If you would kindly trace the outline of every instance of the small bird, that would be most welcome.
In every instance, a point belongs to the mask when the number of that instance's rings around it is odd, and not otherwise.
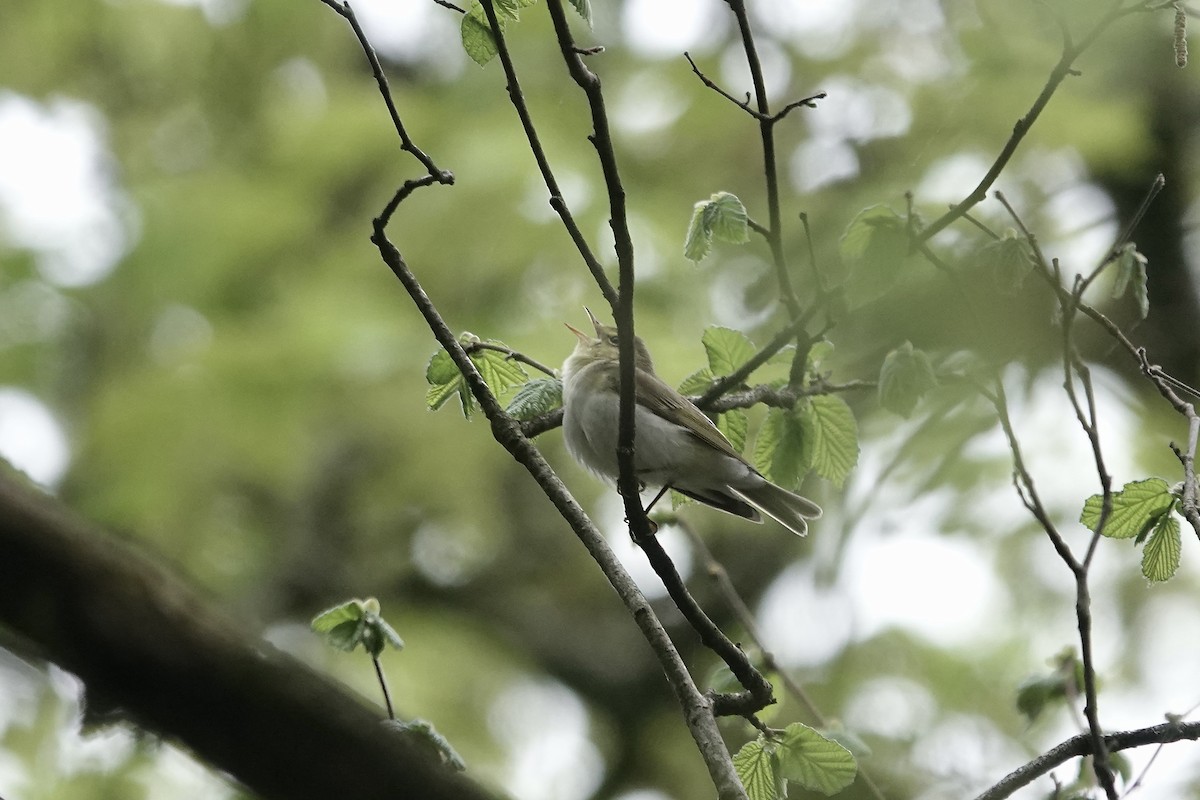
[[[823,511],[815,503],[770,482],[737,452],[712,421],[691,402],[655,375],[651,357],[643,341],[635,336],[635,473],[642,485],[669,488],[725,512],[761,523],[760,510],[800,536],[807,535],[807,519],[818,518]],[[585,308],[596,332],[593,337],[567,324],[579,340],[562,367],[565,443],[572,456],[590,471],[606,479],[616,479],[619,406],[618,336],[616,328],[602,324]]]

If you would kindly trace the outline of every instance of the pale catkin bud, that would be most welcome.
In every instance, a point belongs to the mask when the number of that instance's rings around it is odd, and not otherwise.
[[[1187,39],[1187,14],[1181,3],[1176,2],[1174,6],[1175,13],[1174,22],[1174,43],[1175,63],[1181,69],[1187,65],[1188,56]]]

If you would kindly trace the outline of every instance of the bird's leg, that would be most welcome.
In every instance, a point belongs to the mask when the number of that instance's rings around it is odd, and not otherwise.
[[[669,487],[663,486],[660,490],[645,508],[644,513],[648,515],[655,505],[667,491]],[[657,523],[652,520],[647,520],[650,527],[650,533],[652,536],[656,534],[659,527]],[[636,544],[638,541],[631,528],[630,534]],[[627,525],[629,521],[627,517],[625,521]]]
[[[667,492],[669,487],[663,486],[646,507],[645,510],[648,515],[655,505],[663,496]]]

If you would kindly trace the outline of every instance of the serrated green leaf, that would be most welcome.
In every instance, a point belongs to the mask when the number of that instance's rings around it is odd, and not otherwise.
[[[806,446],[806,438],[802,416],[787,410],[772,407],[768,412],[756,436],[753,460],[755,468],[767,478],[785,488],[794,488],[809,469],[811,449]]]
[[[802,416],[811,423],[811,432],[805,430],[811,452],[811,466],[818,474],[840,487],[857,462],[859,452],[857,423],[849,406],[839,397],[832,395],[819,395],[811,398],[809,403],[803,407]]]
[[[1181,535],[1178,520],[1168,513],[1161,516],[1153,532],[1147,540],[1144,546],[1141,566],[1143,575],[1150,581],[1160,582],[1168,580],[1174,575],[1180,565],[1181,547]]]
[[[524,384],[528,379],[528,375],[522,366],[514,360],[509,358],[503,353],[493,350],[483,349],[472,353],[470,357],[487,385],[495,395],[499,395],[511,387]],[[491,344],[501,345],[504,343],[494,340],[487,340]]]
[[[562,405],[562,382],[558,378],[547,378],[529,380],[515,394],[507,407],[506,412],[518,420],[528,420],[556,409]]]
[[[708,200],[695,203],[685,239],[684,252],[685,258],[698,263],[710,252],[713,239],[734,244],[746,243],[749,239],[748,216],[744,206],[736,196],[728,192],[717,192]]]
[[[1026,239],[1015,231],[1009,230],[1003,238],[991,241],[980,249],[979,260],[988,271],[997,290],[1003,294],[1012,295],[1019,291],[1034,266],[1034,257],[1032,249]]]
[[[695,204],[692,216],[687,229],[684,246],[684,257],[693,262],[698,263],[710,253],[712,237],[711,231],[705,223],[706,210],[708,205],[706,201],[702,201]]]
[[[789,724],[778,743],[777,755],[780,773],[786,779],[797,783],[803,787],[829,796],[837,793],[851,784],[857,775],[857,763],[850,751],[837,742],[825,737],[813,729],[800,723]]]
[[[712,195],[709,202],[712,210],[709,216],[713,238],[719,241],[732,244],[742,244],[749,241],[748,214],[743,204],[737,196],[723,191]]]
[[[716,423],[717,427],[739,453],[744,451],[748,432],[749,422],[747,414],[740,409],[732,409],[717,416]]]
[[[448,353],[444,349],[440,349],[429,360],[426,371],[426,380],[431,385],[436,385],[448,383],[462,376]]]
[[[590,28],[592,25],[592,13],[590,4],[590,0],[570,0],[570,3],[577,13],[586,23]]]
[[[431,410],[437,410],[451,397],[457,395],[465,416],[469,418],[474,406],[474,400],[467,389],[465,380],[447,352],[443,349],[434,354],[427,365],[426,380],[431,385],[426,395],[426,405]]]
[[[1158,477],[1145,480],[1127,483],[1121,491],[1112,494],[1112,510],[1102,532],[1104,536],[1117,539],[1136,538],[1155,524],[1174,504],[1175,498],[1166,482]],[[1101,516],[1103,496],[1098,494],[1087,498],[1079,520],[1092,531],[1096,531]]]
[[[839,241],[839,250],[843,265],[847,272],[845,287],[848,301],[854,307],[882,297],[897,281],[902,263],[908,257],[909,239],[904,219],[887,206],[877,205],[862,210],[851,223]]]
[[[757,353],[757,346],[743,333],[733,329],[717,326],[710,326],[703,332],[702,341],[705,348],[712,373],[719,376],[728,375],[741,367]]]
[[[746,743],[733,757],[733,764],[750,800],[779,800],[787,796],[782,776],[780,775],[773,745],[760,738]]]
[[[937,386],[937,379],[928,355],[922,351],[914,349],[911,342],[906,341],[903,345],[887,354],[881,368],[879,382],[879,403],[885,408],[905,418],[909,417],[922,396]]]
[[[494,58],[498,52],[495,38],[482,4],[477,1],[464,13],[460,26],[460,35],[463,48],[469,57],[480,66],[484,66]],[[497,20],[503,31],[503,17],[498,14]]]
[[[686,396],[702,395],[712,385],[716,378],[710,368],[705,367],[687,376],[679,386],[677,391]]]

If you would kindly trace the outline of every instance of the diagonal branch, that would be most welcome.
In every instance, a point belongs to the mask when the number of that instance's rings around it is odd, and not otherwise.
[[[1027,134],[1063,81],[1070,75],[1078,74],[1073,65],[1080,55],[1092,45],[1108,27],[1124,16],[1148,10],[1145,3],[1123,8],[1123,2],[1117,2],[1076,45],[1064,30],[1064,43],[1062,53],[1038,96],[1024,116],[1015,123],[1012,133],[988,171],[971,193],[919,233],[914,240],[914,245],[926,242],[964,215],[985,198],[988,192],[1011,159]]]

